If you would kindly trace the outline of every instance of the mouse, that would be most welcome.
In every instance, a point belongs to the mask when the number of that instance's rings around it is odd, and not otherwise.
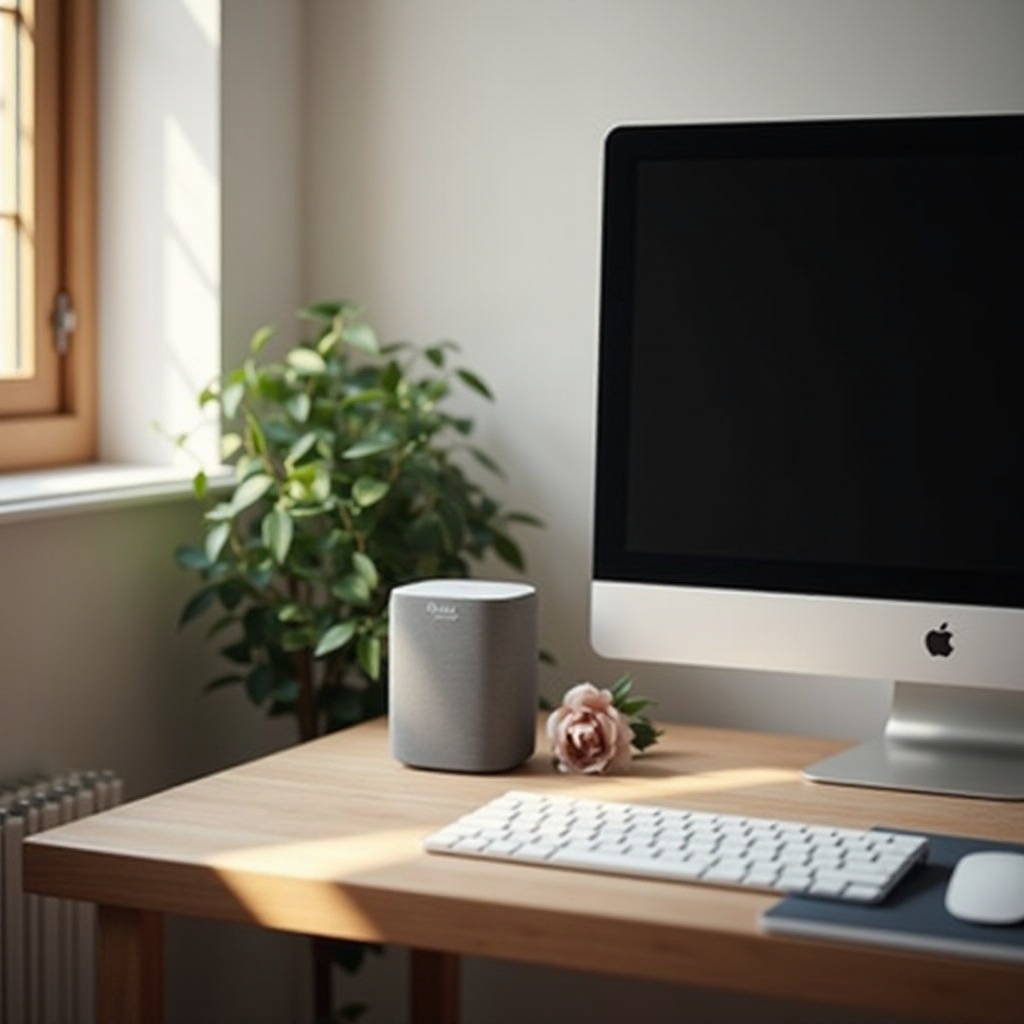
[[[945,908],[952,916],[968,923],[990,925],[1013,925],[1024,921],[1024,853],[993,851],[976,851],[965,855],[958,860],[951,874],[945,893]]]

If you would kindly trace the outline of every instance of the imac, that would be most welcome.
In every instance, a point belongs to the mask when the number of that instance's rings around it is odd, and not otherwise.
[[[894,680],[893,710],[882,736],[805,770],[814,780],[1003,799],[1024,799],[1024,115],[992,114],[621,127],[609,133],[605,150],[591,620],[593,647],[607,657],[806,674]]]

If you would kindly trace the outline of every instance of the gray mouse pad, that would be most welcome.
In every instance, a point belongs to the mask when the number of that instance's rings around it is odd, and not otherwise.
[[[836,939],[925,951],[944,952],[979,958],[1024,963],[1024,923],[1008,926],[975,925],[953,918],[944,908],[945,889],[955,864],[965,854],[982,850],[997,850],[1024,853],[1023,845],[920,832],[928,837],[930,845],[928,863],[912,872],[884,902],[873,905],[854,904],[792,895],[785,897],[761,916],[762,927],[769,933]]]

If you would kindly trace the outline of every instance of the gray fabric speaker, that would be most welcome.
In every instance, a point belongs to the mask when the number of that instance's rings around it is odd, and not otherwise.
[[[389,615],[389,738],[392,757],[413,767],[462,772],[499,772],[518,766],[533,753],[537,710],[537,596],[533,586],[516,583],[438,579],[397,587],[391,593]]]

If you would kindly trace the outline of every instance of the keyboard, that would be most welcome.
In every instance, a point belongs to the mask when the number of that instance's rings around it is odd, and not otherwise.
[[[880,903],[915,865],[926,861],[928,844],[925,837],[887,830],[839,828],[816,824],[511,790],[426,837],[423,845],[428,852],[681,882],[734,887],[863,903]]]

